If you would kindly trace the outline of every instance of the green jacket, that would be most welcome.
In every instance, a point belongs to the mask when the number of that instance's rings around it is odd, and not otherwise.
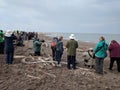
[[[33,48],[35,52],[40,52],[41,48],[41,46],[42,42],[36,40],[36,41],[33,42]]]
[[[76,56],[76,50],[78,47],[78,42],[73,39],[72,39],[68,41],[66,45],[67,51],[67,55],[74,56]]]
[[[106,51],[107,51],[108,46],[104,40],[103,41],[101,41],[97,44],[96,47],[94,48],[95,56],[99,58],[105,58],[107,56],[107,52]],[[103,47],[99,50],[100,47]],[[97,51],[98,49],[99,51]],[[103,46],[104,45],[104,46]],[[97,52],[96,52],[97,51]]]
[[[3,32],[0,32],[0,42],[1,44],[4,40],[4,36]]]

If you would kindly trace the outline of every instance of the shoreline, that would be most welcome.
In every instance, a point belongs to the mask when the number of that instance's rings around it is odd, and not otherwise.
[[[120,39],[119,41],[120,35],[118,34],[104,34],[90,33],[72,33],[75,34],[76,40],[82,42],[94,43],[95,44],[99,42],[99,37],[103,36],[103,38],[104,36],[106,41],[108,44],[112,41],[110,40],[115,40],[119,42],[120,44]],[[59,33],[55,32],[57,33],[43,33],[51,37],[58,36],[64,36],[64,39],[69,40],[69,38],[68,38],[71,33]]]
[[[86,49],[93,48],[94,48],[96,44],[91,42],[86,42],[78,40],[77,39],[79,47],[77,48],[81,49],[85,49],[86,52]],[[45,39],[50,42],[51,41],[52,43],[52,36],[48,36],[48,35],[43,33],[39,33],[39,38],[42,39],[40,38]],[[64,39],[64,38],[63,36],[63,40],[62,40],[64,45],[64,47],[69,39]]]

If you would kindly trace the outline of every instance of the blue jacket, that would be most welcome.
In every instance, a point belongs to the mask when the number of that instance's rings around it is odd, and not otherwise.
[[[13,40],[18,38],[13,34],[9,37],[5,36],[4,38],[4,42],[5,46],[4,49],[5,53],[10,52],[14,52],[14,49]]]
[[[104,40],[99,42],[99,43],[97,43],[96,47],[94,48],[95,56],[99,58],[105,58],[107,56],[107,52],[106,51],[107,51],[108,46],[107,43]],[[99,50],[100,47],[103,47]],[[99,50],[99,51],[98,50]]]

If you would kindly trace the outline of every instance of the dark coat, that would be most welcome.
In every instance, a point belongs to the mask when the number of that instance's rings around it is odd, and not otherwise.
[[[5,53],[10,52],[14,52],[14,48],[13,41],[14,40],[18,38],[13,34],[9,37],[5,36],[4,39],[4,45],[5,45],[4,49]]]
[[[64,49],[63,48],[63,42],[62,41],[58,41],[56,45],[56,51],[58,51],[62,53],[63,53]]]

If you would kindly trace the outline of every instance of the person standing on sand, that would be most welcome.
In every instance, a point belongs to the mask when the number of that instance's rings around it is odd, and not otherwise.
[[[108,46],[106,42],[105,43],[105,39],[102,35],[99,39],[99,42],[97,43],[95,49],[94,47],[95,59],[95,67],[96,73],[101,74],[103,74],[103,67],[104,59],[107,55],[107,50]]]
[[[17,37],[11,32],[13,31],[7,30],[4,37],[5,46],[4,49],[6,56],[6,64],[12,64],[13,63],[14,49],[13,40],[17,39]]]
[[[57,37],[53,37],[52,43],[51,44],[52,56],[53,60],[57,59],[56,58],[56,45],[58,41],[58,38]]]
[[[63,41],[62,43],[63,37],[61,35],[59,38],[58,36],[58,41],[56,45],[56,56],[57,66],[60,67],[61,67],[61,64],[60,64],[63,52],[64,51],[63,46]]]
[[[74,34],[72,34],[68,37],[71,39],[67,42],[66,46],[67,50],[67,68],[70,69],[71,69],[70,64],[72,64],[72,68],[75,69],[76,69],[76,50],[78,47],[78,43],[75,39],[75,38]]]
[[[117,63],[117,69],[119,73],[120,71],[120,45],[117,41],[113,40],[112,40],[108,48],[108,49],[110,53],[110,61],[109,70],[112,70],[112,68],[115,60]]]

